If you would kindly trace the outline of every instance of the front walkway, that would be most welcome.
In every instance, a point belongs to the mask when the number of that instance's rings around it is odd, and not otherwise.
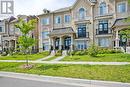
[[[49,64],[61,64],[74,65],[80,64],[83,65],[126,65],[130,64],[130,62],[68,62],[54,61],[29,61],[29,63],[36,63]],[[18,63],[26,62],[26,60],[0,60],[0,62],[20,62]]]
[[[54,56],[52,55],[51,55],[47,56],[47,57],[36,60],[37,61],[44,61]]]
[[[28,74],[17,73],[7,72],[0,72],[0,77],[6,77],[20,79],[27,80],[38,81],[43,82],[56,83],[68,85],[78,86],[81,87],[130,87],[130,84],[128,83],[115,82],[107,81],[90,80],[80,79],[69,78],[61,77],[44,76],[42,75],[43,76]]]
[[[62,60],[65,56],[62,56],[58,57],[55,59],[50,61],[58,61]]]

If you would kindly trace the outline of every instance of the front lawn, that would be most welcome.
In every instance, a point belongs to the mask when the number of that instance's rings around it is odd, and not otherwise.
[[[76,78],[84,79],[97,80],[110,81],[125,82],[130,83],[130,65],[114,66],[95,65],[66,65],[58,64],[60,65],[47,64],[49,65],[45,64],[35,64],[35,67],[32,69],[26,70],[28,69],[24,69],[18,68],[24,63],[0,63],[0,71],[4,71],[15,72],[21,73],[36,74],[40,75],[55,76],[67,77]]]
[[[14,55],[12,56],[0,56],[0,60],[25,60],[25,55]],[[46,57],[47,55],[48,57],[48,52],[42,52],[44,53],[32,54],[31,55],[29,54],[27,55],[29,60],[35,60]]]
[[[130,62],[130,54],[125,54],[121,53],[123,54],[119,53],[115,54],[117,53],[113,54],[98,54],[98,56],[96,57],[92,57],[88,55],[80,56],[74,55],[76,56],[68,56],[66,57],[62,60],[60,61],[84,61],[97,62]]]

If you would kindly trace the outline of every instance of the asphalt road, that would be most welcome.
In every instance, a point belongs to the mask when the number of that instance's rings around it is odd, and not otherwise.
[[[42,82],[36,81],[26,80],[20,79],[10,78],[4,77],[0,77],[0,87],[80,87],[78,86],[66,85],[62,84],[47,82]]]

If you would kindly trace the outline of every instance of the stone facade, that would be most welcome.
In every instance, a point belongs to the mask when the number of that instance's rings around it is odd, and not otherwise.
[[[32,31],[31,31],[29,35],[36,39],[37,41],[38,39],[38,20],[36,16],[30,16],[22,15],[18,15],[17,18],[13,17],[8,18],[0,21],[0,51],[4,51],[11,50],[11,49],[15,51],[19,50],[16,48],[20,48],[17,46],[17,43],[18,37],[22,35],[22,34],[19,29],[15,27],[15,24],[18,23],[18,19],[21,18],[27,21],[28,20],[33,19],[33,18],[37,19],[37,21],[35,29]],[[32,52],[36,52],[40,51],[38,49],[39,44],[38,46],[38,40],[36,44],[33,48],[32,46]]]
[[[120,26],[114,25],[116,24],[118,19],[120,19],[122,20],[127,17],[130,16],[130,7],[128,4],[127,0],[77,0],[72,7],[62,8],[55,11],[51,12],[47,10],[44,10],[44,14],[42,14],[38,16],[39,18],[39,47],[40,51],[53,49],[62,50],[63,49],[80,50],[87,49],[90,45],[94,43],[99,46],[101,47],[110,48],[119,47],[120,45],[119,40],[120,42],[119,35],[119,28],[122,29],[123,29],[129,26],[128,25],[124,25],[126,26],[122,28]],[[73,32],[65,32],[61,29],[69,29],[67,28],[73,29]],[[58,31],[63,33],[61,33],[59,34]],[[54,34],[54,32],[58,32]],[[53,34],[53,35],[51,34],[52,32]]]

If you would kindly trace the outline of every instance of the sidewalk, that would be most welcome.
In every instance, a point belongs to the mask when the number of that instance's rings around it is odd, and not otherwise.
[[[50,55],[48,56],[47,57],[36,60],[37,61],[44,61],[54,56]]]
[[[83,65],[129,65],[130,63],[130,62],[69,62],[55,61],[29,61],[29,63],[35,63],[48,64],[61,64],[74,65],[80,64]],[[20,62],[18,63],[26,62],[26,60],[0,60],[0,62]]]
[[[78,86],[83,87],[130,87],[130,84],[128,83],[115,82],[107,81],[102,81],[92,80],[78,79],[71,78],[59,77],[45,76],[41,75],[43,76],[28,74],[17,73],[5,72],[0,72],[0,76],[3,77],[15,78],[20,79],[32,80],[36,81],[47,82],[55,83],[66,84]]]

